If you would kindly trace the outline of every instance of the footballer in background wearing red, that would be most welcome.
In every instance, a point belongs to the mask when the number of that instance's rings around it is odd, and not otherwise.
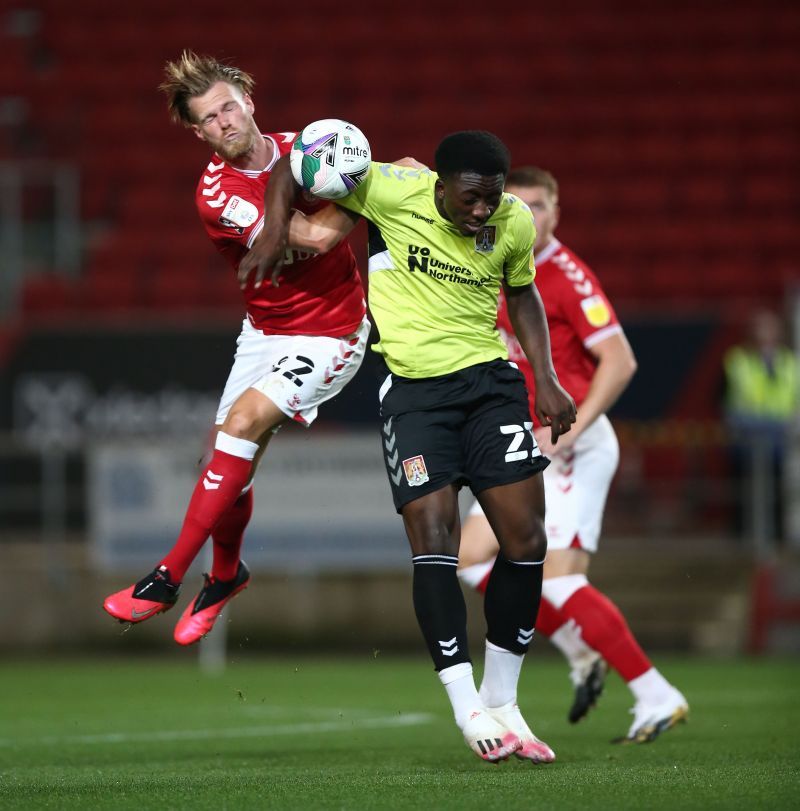
[[[535,436],[541,451],[553,461],[544,475],[546,506],[545,526],[548,542],[541,601],[536,630],[551,639],[569,661],[576,696],[568,718],[573,723],[584,717],[602,692],[607,664],[616,670],[627,683],[635,698],[634,721],[622,741],[649,742],[688,714],[687,700],[652,665],[634,638],[621,612],[606,596],[592,586],[587,578],[591,555],[597,550],[606,498],[619,458],[618,441],[606,414],[627,385],[636,368],[635,359],[612,306],[591,269],[553,235],[559,216],[557,183],[550,173],[532,166],[511,171],[505,190],[525,201],[532,210],[538,230],[535,245],[536,284],[544,304],[549,328],[553,362],[559,379],[578,404],[577,419],[571,432],[559,438],[557,447],[549,441],[549,432],[536,425]],[[460,554],[460,575],[462,580],[482,591],[497,555],[497,544],[488,522],[476,502],[463,527]],[[515,336],[501,295],[497,325],[508,346],[510,359],[517,363],[524,374],[532,405],[536,391],[532,370]]]
[[[182,646],[196,642],[210,631],[224,606],[249,584],[250,574],[240,555],[244,532],[253,511],[252,482],[256,467],[272,436],[289,419],[307,427],[312,424],[322,403],[336,395],[357,372],[365,353],[369,331],[364,295],[353,252],[345,241],[324,256],[287,247],[281,283],[239,275],[241,261],[266,225],[263,203],[265,187],[274,164],[291,149],[295,132],[261,133],[253,118],[252,77],[237,68],[185,50],[179,60],[167,63],[163,85],[172,115],[215,151],[197,186],[196,203],[202,222],[214,245],[231,265],[233,278],[240,281],[246,308],[233,365],[218,406],[213,455],[198,480],[176,543],[150,573],[133,585],[105,598],[104,609],[122,622],[141,622],[174,606],[183,577],[210,535],[213,541],[213,567],[197,597],[187,607],[176,626],[173,638]],[[311,198],[294,200],[295,208],[309,214],[325,204]]]

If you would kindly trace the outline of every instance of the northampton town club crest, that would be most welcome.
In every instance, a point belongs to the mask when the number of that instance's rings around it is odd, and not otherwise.
[[[402,463],[406,478],[409,486],[418,486],[429,481],[429,478],[423,455],[418,455],[404,460],[403,459]]]
[[[493,225],[489,226],[483,226],[477,233],[475,237],[475,250],[480,253],[490,253],[494,251],[496,235],[496,226]]]

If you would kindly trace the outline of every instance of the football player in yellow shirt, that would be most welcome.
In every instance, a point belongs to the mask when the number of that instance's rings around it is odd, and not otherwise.
[[[554,752],[534,735],[517,707],[517,681],[532,637],[539,604],[546,546],[542,471],[548,463],[535,443],[523,376],[512,362],[496,328],[497,298],[502,284],[518,339],[535,370],[537,418],[550,429],[553,442],[575,422],[575,403],[559,384],[552,364],[546,319],[533,279],[532,249],[535,233],[529,208],[515,197],[502,193],[511,158],[499,138],[485,131],[461,131],[445,137],[435,152],[436,171],[374,163],[366,180],[352,194],[311,217],[288,217],[295,189],[287,161],[276,166],[264,200],[272,220],[240,268],[240,281],[255,270],[258,279],[273,271],[287,244],[325,252],[353,228],[356,214],[369,219],[369,302],[381,338],[376,347],[387,367],[379,392],[384,457],[396,509],[402,517],[412,550],[414,606],[421,630],[465,741],[480,759],[497,762],[512,755],[537,763],[554,761]],[[499,538],[500,552],[487,587],[484,607],[487,624],[484,675],[480,690],[476,689],[467,645],[466,608],[456,574],[460,530],[457,493],[464,484],[474,492]]]

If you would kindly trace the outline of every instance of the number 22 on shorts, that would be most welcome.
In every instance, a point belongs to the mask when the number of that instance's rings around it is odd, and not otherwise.
[[[528,450],[519,450],[524,441],[526,432],[530,435],[533,448],[531,452],[531,458],[539,455],[538,448],[532,432],[533,422],[524,422],[522,425],[514,424],[500,426],[500,430],[501,434],[513,436],[505,454],[505,459],[506,463],[518,461],[528,458]]]

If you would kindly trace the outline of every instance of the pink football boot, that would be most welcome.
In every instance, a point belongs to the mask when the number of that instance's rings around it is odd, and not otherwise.
[[[102,605],[108,614],[122,622],[139,623],[172,608],[176,601],[180,590],[180,584],[175,584],[171,581],[169,573],[165,566],[160,566],[132,586],[108,596]]]
[[[515,734],[521,742],[521,747],[514,752],[517,758],[530,761],[534,763],[551,763],[557,759],[552,749],[532,732],[524,719],[516,703],[512,702],[497,708],[487,708],[487,712],[492,716],[494,720]]]
[[[244,562],[240,561],[235,579],[228,581],[219,580],[205,573],[205,584],[192,604],[188,606],[175,627],[174,640],[181,645],[192,645],[210,632],[224,607],[231,599],[248,586],[250,579],[250,573]]]

